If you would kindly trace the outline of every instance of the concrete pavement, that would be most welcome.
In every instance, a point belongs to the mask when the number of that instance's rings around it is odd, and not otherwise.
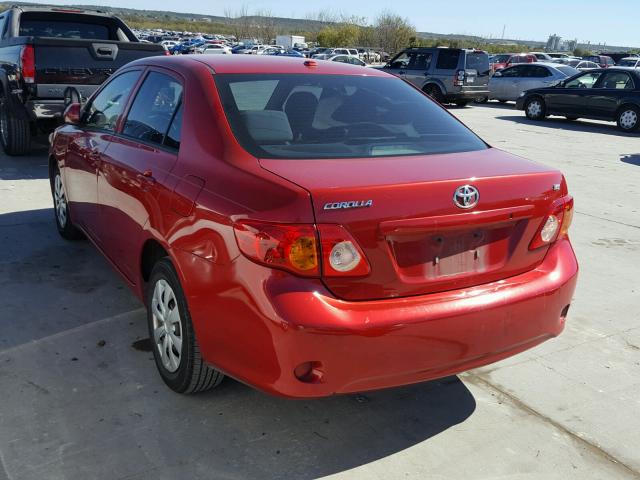
[[[564,335],[533,350],[494,365],[442,380],[399,389],[310,401],[290,401],[269,397],[227,378],[219,390],[185,398],[168,391],[157,374],[150,353],[131,346],[146,337],[144,310],[88,242],[65,243],[55,232],[46,175],[46,149],[19,160],[0,157],[0,299],[0,479],[102,479],[247,478],[432,479],[609,479],[640,478],[640,283],[640,137],[619,134],[612,125],[589,122],[528,122],[520,111],[491,105],[451,110],[492,145],[563,169],[577,204],[571,236],[582,267],[579,283]]]

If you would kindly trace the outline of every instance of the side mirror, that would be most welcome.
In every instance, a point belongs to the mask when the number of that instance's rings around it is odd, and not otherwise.
[[[65,110],[63,115],[64,123],[67,124],[76,125],[80,123],[81,111],[81,107],[80,103],[71,103]]]
[[[498,78],[503,76],[503,75],[500,71],[496,71],[493,76],[495,77],[499,77]]]

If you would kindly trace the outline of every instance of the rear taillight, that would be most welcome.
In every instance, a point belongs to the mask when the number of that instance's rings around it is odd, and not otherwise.
[[[337,225],[319,225],[318,228],[321,240],[322,266],[323,276],[327,277],[350,276],[367,276],[370,272],[370,266],[364,254],[353,237],[348,232],[344,227]]]
[[[25,45],[21,51],[20,62],[21,69],[22,75],[24,82],[29,83],[35,83],[35,62],[34,47],[31,45]]]
[[[573,198],[569,196],[562,199],[554,203],[550,212],[544,219],[536,234],[530,244],[529,249],[532,250],[551,244],[559,238],[566,237],[573,218]]]
[[[245,221],[234,224],[235,236],[241,252],[250,259],[265,266],[285,270],[301,276],[317,277],[321,275],[330,277],[349,276],[364,276],[370,273],[370,267],[362,251],[355,240],[341,225],[315,225],[296,225],[267,223],[252,221]],[[318,234],[320,239],[318,244]]]
[[[271,267],[286,270],[301,276],[315,277],[319,276],[319,268],[317,238],[316,231],[313,225],[286,225],[257,222],[239,222],[234,227],[235,235],[239,248],[246,257],[259,263]]]
[[[454,77],[454,85],[457,86],[461,86],[464,84],[465,76],[465,70],[457,70]]]

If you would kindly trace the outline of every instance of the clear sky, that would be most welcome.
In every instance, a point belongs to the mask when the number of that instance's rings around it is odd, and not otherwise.
[[[308,2],[297,0],[255,0],[245,2],[250,11],[269,10],[274,16],[305,18],[308,14],[321,10],[373,18],[381,11],[387,9],[406,17],[413,23],[418,31],[466,34],[500,38],[505,25],[505,38],[546,41],[549,35],[555,33],[566,39],[577,38],[579,42],[604,43],[611,45],[640,47],[640,0],[539,0],[531,1],[513,0],[509,1],[487,0],[400,0],[393,2],[386,0],[323,0],[319,2]],[[168,10],[209,15],[223,15],[226,9],[236,9],[244,3],[240,0],[215,0],[211,1],[193,0],[167,1],[145,0],[44,0],[42,3],[98,5],[157,10]]]

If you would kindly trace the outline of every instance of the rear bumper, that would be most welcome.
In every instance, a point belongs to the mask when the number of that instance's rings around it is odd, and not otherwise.
[[[214,301],[209,295],[205,302],[201,295],[188,295],[194,323],[204,358],[230,375],[267,392],[289,397],[314,397],[392,387],[443,377],[497,361],[532,347],[561,333],[576,284],[578,265],[570,242],[565,239],[552,245],[542,265],[524,274],[497,282],[467,289],[406,298],[363,302],[348,302],[336,299],[318,282],[301,281],[285,274],[260,277],[259,270],[266,270],[241,257],[235,271],[253,275],[252,286],[246,285],[248,276],[234,289],[228,289]],[[305,382],[295,378],[294,369],[304,362],[315,362],[316,372],[321,378]],[[211,330],[211,315],[217,316],[225,311],[225,320]]]
[[[462,87],[456,87],[457,89],[448,94],[446,98],[453,100],[472,100],[478,98],[489,96],[490,92],[487,86],[476,87],[468,86],[464,86]]]
[[[26,107],[30,117],[32,120],[47,119],[62,119],[63,114],[65,107],[63,99],[52,99],[50,100],[31,100],[26,103]]]

